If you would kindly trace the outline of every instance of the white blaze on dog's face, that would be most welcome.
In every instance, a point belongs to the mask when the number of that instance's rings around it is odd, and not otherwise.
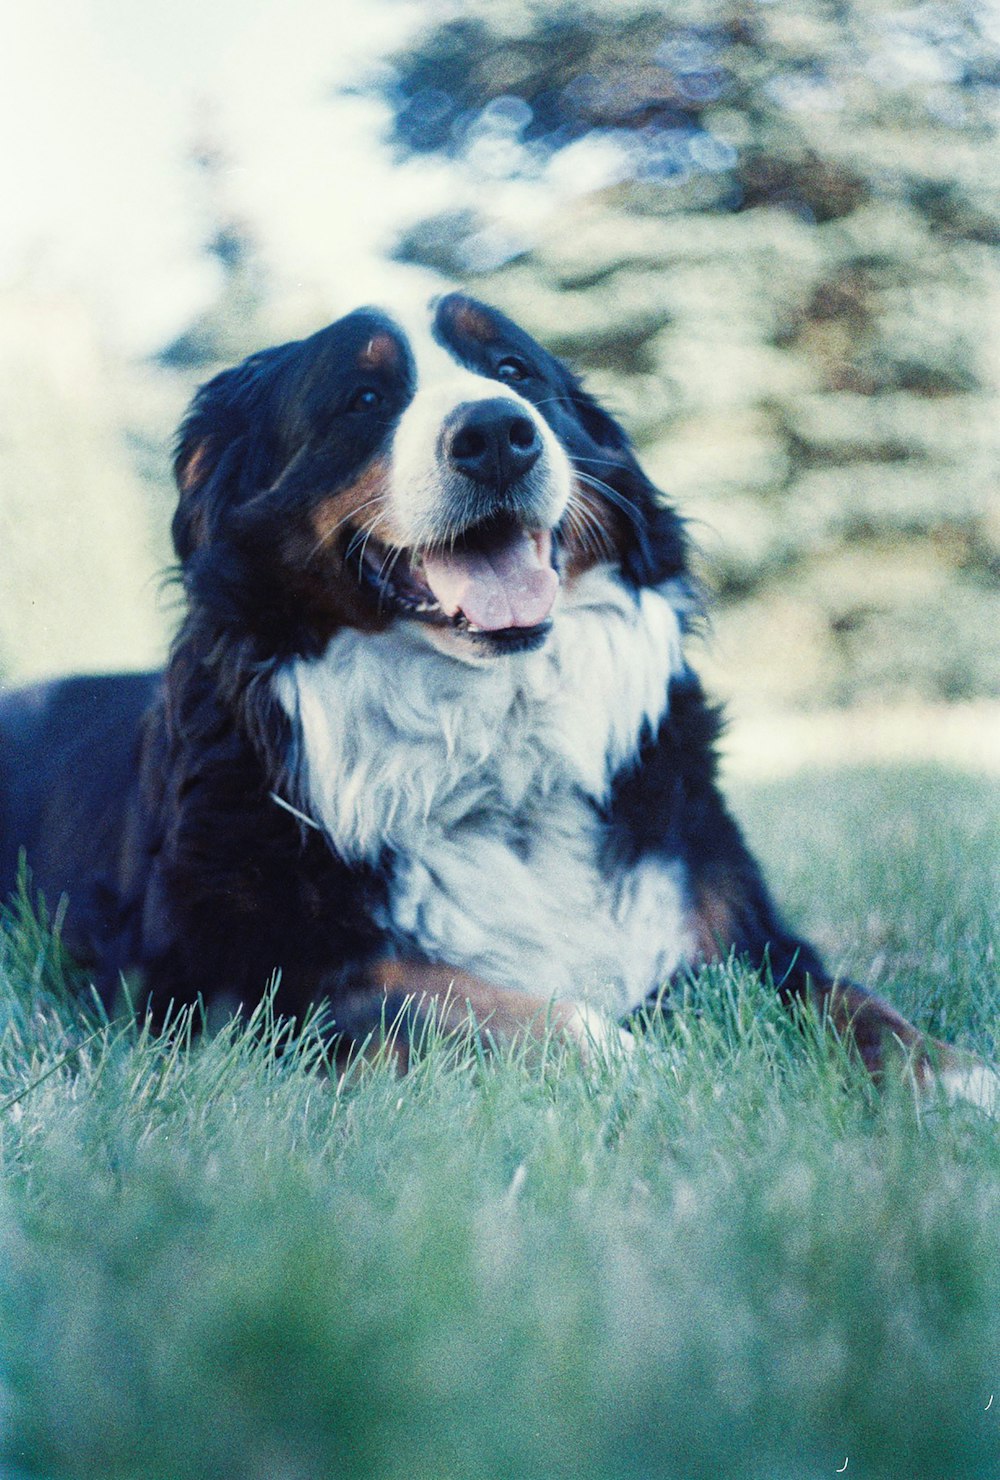
[[[462,469],[462,441],[455,460],[455,446],[465,426],[481,411],[485,437],[492,434],[502,446],[506,439],[513,462],[508,502],[525,522],[540,530],[552,530],[565,511],[570,495],[571,471],[566,455],[540,413],[508,383],[471,372],[431,332],[428,314],[417,316],[393,314],[406,336],[415,369],[415,394],[397,424],[393,441],[390,482],[393,517],[402,537],[410,547],[447,543],[457,532],[449,520],[460,516],[457,507],[469,499],[469,474]],[[495,483],[482,503],[490,512],[497,501]],[[475,464],[474,454],[466,457],[470,468]],[[483,448],[484,460],[491,449]]]
[[[395,427],[389,461],[389,518],[400,542],[415,553],[410,563],[448,617],[459,617],[466,633],[528,632],[547,623],[558,595],[559,579],[553,564],[552,533],[569,503],[572,475],[567,455],[540,413],[503,378],[505,369],[516,374],[516,361],[500,362],[497,379],[478,374],[465,366],[431,331],[429,314],[392,316],[404,334],[413,364],[414,394]],[[429,628],[430,635],[453,649],[449,630]]]

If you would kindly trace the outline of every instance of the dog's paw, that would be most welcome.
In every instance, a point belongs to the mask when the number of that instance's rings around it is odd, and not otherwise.
[[[973,1105],[993,1118],[1000,1118],[1000,1071],[994,1066],[971,1055],[950,1054],[948,1063],[937,1071],[935,1080],[940,1091],[950,1103],[965,1103]]]
[[[578,1048],[585,1062],[591,1064],[607,1060],[613,1061],[618,1057],[631,1057],[636,1051],[635,1039],[629,1030],[620,1026],[606,1013],[585,1003],[581,1002],[573,1004],[572,1013],[562,1022],[563,1029]]]

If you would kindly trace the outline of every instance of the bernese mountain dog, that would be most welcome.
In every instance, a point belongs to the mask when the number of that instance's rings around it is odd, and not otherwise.
[[[917,1072],[982,1099],[993,1091],[989,1071],[924,1038],[883,999],[831,978],[813,948],[787,930],[716,784],[717,719],[685,657],[685,631],[697,609],[682,521],[644,474],[624,433],[567,368],[497,310],[453,292],[413,316],[364,307],[303,340],[260,351],[202,386],[182,424],[174,466],[180,497],[172,529],[188,607],[164,673],[68,678],[6,695],[0,705],[0,889],[12,888],[22,849],[43,894],[68,899],[64,938],[112,1007],[123,975],[139,982],[145,1008],[161,1019],[172,1002],[251,1007],[277,972],[276,1010],[297,1017],[325,999],[340,1031],[361,1038],[405,1002],[452,1031],[473,1023],[495,1040],[560,1032],[584,1047],[629,1037],[624,1024],[699,964],[741,956],[764,971],[783,1001],[813,1001],[878,1074],[890,1045],[901,1045]]]

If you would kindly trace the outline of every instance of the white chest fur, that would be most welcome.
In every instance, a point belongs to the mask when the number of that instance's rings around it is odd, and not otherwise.
[[[620,1014],[638,1002],[685,958],[684,883],[679,864],[650,861],[614,877],[600,863],[600,822],[594,805],[605,799],[612,774],[635,753],[644,730],[657,724],[665,708],[669,677],[680,667],[680,626],[668,595],[646,590],[637,598],[607,571],[591,571],[560,605],[549,641],[538,652],[468,665],[436,650],[419,627],[405,622],[376,637],[345,630],[333,639],[320,659],[291,663],[279,678],[279,695],[300,737],[299,801],[348,860],[394,859],[385,927],[401,955],[408,949],[502,985],[539,995],[579,998]]]

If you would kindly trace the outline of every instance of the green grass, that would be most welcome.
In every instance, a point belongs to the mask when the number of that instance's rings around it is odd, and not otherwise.
[[[645,1040],[635,1061],[584,1069],[570,1053],[486,1062],[435,1041],[405,1082],[373,1068],[346,1085],[328,1077],[318,1024],[290,1042],[272,1022],[194,1042],[87,1024],[66,1005],[66,968],[50,935],[23,918],[5,936],[0,1047],[0,1474],[54,1480],[259,1480],[452,1480],[740,1476],[800,1480],[835,1474],[925,1479],[1000,1475],[1000,1128],[968,1107],[915,1106],[905,1084],[879,1098],[844,1058],[783,1020],[764,985],[737,967],[703,974],[669,1028]],[[928,1025],[991,1052],[1000,1017],[994,946],[998,808],[987,784],[925,771],[813,778],[746,792],[740,808],[796,923],[815,932],[834,961],[877,982]]]

